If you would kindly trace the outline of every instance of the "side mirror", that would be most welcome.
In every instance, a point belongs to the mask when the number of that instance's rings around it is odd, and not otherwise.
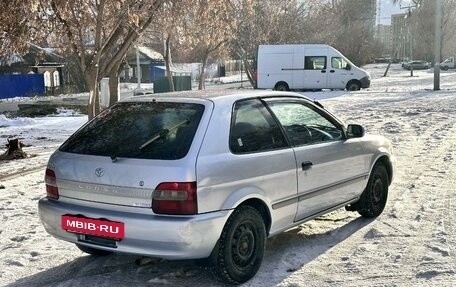
[[[350,138],[360,138],[364,136],[365,135],[365,131],[364,127],[358,124],[349,124],[347,128],[347,137]]]
[[[347,64],[345,68],[347,70],[351,70],[351,65],[349,64]]]

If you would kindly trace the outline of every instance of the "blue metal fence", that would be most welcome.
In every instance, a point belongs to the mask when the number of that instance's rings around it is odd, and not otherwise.
[[[11,75],[0,75],[0,99],[19,97],[35,96],[36,95],[42,96],[45,94],[44,79],[43,74],[20,74],[16,75],[15,74]]]

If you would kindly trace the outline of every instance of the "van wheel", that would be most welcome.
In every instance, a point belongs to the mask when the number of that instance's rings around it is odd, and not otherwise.
[[[358,213],[364,217],[371,218],[379,216],[383,211],[387,202],[389,181],[387,171],[384,165],[380,163],[376,163],[374,167],[371,174],[369,179],[368,184],[361,197],[358,204],[359,208]]]
[[[352,81],[347,84],[346,89],[349,91],[356,91],[360,90],[360,85],[359,83],[355,81]]]
[[[262,262],[265,248],[266,236],[266,231],[264,222],[259,212],[251,206],[241,206],[235,210],[229,218],[223,230],[219,241],[217,262],[215,268],[215,275],[221,281],[231,284],[239,284],[245,282],[253,277],[257,272]]]
[[[449,69],[448,66],[444,66],[443,65],[442,70],[447,71]]]
[[[104,256],[112,254],[114,252],[105,250],[97,249],[93,248],[78,244],[75,245],[79,248],[79,249],[85,253],[96,256]]]
[[[283,82],[280,82],[275,85],[274,90],[279,91],[289,91],[289,85],[288,87],[287,83]]]

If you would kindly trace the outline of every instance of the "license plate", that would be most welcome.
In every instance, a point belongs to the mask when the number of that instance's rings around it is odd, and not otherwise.
[[[124,227],[124,223],[122,222],[111,221],[106,219],[97,219],[89,218],[81,216],[67,215],[62,215],[62,229],[70,232],[91,235],[103,237],[112,238],[118,240],[124,239],[125,234]]]

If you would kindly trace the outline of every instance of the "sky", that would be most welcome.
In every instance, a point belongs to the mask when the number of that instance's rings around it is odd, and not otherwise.
[[[386,25],[390,24],[391,20],[391,15],[394,14],[402,13],[406,10],[400,8],[400,6],[404,7],[409,5],[410,1],[408,0],[402,0],[400,5],[398,4],[392,4],[393,0],[380,0],[381,6],[381,13],[380,20],[381,24],[386,24]]]

